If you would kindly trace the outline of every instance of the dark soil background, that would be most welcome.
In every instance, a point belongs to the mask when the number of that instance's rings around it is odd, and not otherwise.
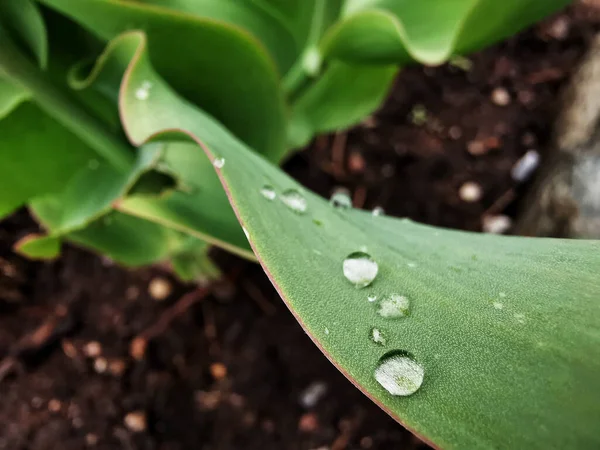
[[[58,262],[38,263],[24,260],[11,252],[11,244],[36,227],[24,210],[0,224],[0,449],[21,450],[121,449],[168,450],[209,449],[410,449],[427,447],[382,412],[348,382],[319,352],[283,305],[259,267],[214,251],[227,279],[207,292],[178,282],[157,268],[129,272],[83,250],[68,247]],[[435,68],[410,67],[401,73],[386,105],[373,117],[347,133],[319,138],[309,149],[292,157],[284,167],[305,185],[327,197],[337,187],[349,188],[356,208],[383,207],[388,214],[448,227],[481,231],[483,216],[502,214],[514,217],[525,188],[511,179],[510,168],[527,150],[536,149],[543,156],[550,138],[559,92],[599,27],[600,12],[591,5],[573,8],[505,42],[471,57],[468,71],[465,60]],[[467,181],[480,187],[481,198],[468,202],[460,187]]]

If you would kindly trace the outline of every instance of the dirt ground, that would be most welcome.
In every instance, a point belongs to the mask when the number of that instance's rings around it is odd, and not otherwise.
[[[42,263],[27,262],[10,251],[13,242],[36,227],[23,210],[0,224],[0,449],[16,450],[129,449],[160,450],[381,449],[426,447],[363,396],[322,356],[287,310],[259,267],[215,250],[215,259],[234,283],[221,283],[210,295],[178,282],[157,268],[128,271],[78,248],[67,248],[58,262]],[[599,26],[600,14],[580,6],[470,58],[436,68],[413,67],[402,71],[386,104],[374,117],[347,133],[319,138],[309,149],[292,157],[285,169],[310,188],[327,197],[337,186],[350,189],[356,208],[383,207],[388,214],[446,227],[481,231],[483,217],[503,214],[514,218],[526,186],[512,180],[511,168],[527,150],[537,150],[543,158],[559,103],[557,95]],[[162,301],[149,294],[149,285],[168,290]],[[472,181],[471,190],[460,187]]]

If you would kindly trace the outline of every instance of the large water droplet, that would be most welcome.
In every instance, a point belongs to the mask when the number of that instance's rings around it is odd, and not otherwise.
[[[276,198],[276,193],[273,187],[269,185],[264,185],[260,190],[261,195],[265,198],[272,201]]]
[[[212,163],[215,168],[221,169],[225,164],[225,159],[221,157],[218,157],[213,159],[213,163]]]
[[[377,296],[375,295],[369,295],[367,298],[369,302],[375,302],[377,300]]]
[[[377,275],[378,271],[378,264],[372,259],[370,255],[364,252],[352,252],[343,262],[343,275],[357,288],[362,288],[371,284]]]
[[[280,197],[283,203],[289,208],[295,212],[299,214],[304,214],[307,209],[307,204],[306,200],[302,194],[298,190],[294,189],[288,189],[282,193]]]
[[[330,204],[334,207],[340,209],[348,209],[352,207],[352,201],[348,192],[346,189],[337,189],[332,195],[330,199]]]
[[[386,338],[382,331],[379,328],[373,327],[370,332],[371,338],[376,344],[384,346],[386,343]]]
[[[383,299],[379,304],[378,314],[383,317],[393,319],[405,317],[409,314],[410,303],[407,297],[396,294],[391,294],[390,296]]]
[[[380,361],[374,373],[375,379],[391,394],[397,396],[408,396],[413,394],[421,387],[424,376],[424,369],[409,353],[401,351],[397,351],[383,357]]]

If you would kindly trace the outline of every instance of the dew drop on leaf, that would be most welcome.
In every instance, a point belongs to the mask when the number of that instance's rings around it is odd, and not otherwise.
[[[260,190],[261,195],[268,200],[273,201],[276,197],[276,193],[272,186],[268,185],[264,185]]]
[[[375,302],[377,300],[377,296],[375,295],[369,295],[367,298],[369,302]]]
[[[225,163],[225,159],[221,157],[216,157],[218,158],[214,158],[212,163],[214,167],[220,169],[224,167]]]
[[[385,298],[380,302],[378,311],[377,311],[380,316],[385,318],[394,319],[405,317],[409,314],[410,303],[407,297],[396,294],[391,294],[390,296]]]
[[[371,284],[377,275],[378,271],[378,265],[367,252],[352,252],[343,262],[343,275],[357,288],[363,288]]]
[[[149,81],[144,81],[139,88],[135,91],[135,95],[136,99],[142,101],[148,99],[150,94],[150,90],[153,84]]]
[[[324,331],[326,335],[329,335],[330,333],[329,329],[326,327]]]
[[[384,210],[382,207],[378,206],[372,210],[372,215],[375,216],[380,216],[384,215]]]
[[[282,202],[289,208],[293,211],[299,214],[304,214],[307,209],[307,204],[306,200],[302,194],[298,190],[294,189],[290,189],[283,192],[280,197]]]
[[[395,351],[386,355],[380,360],[379,364],[374,373],[375,379],[391,394],[397,396],[408,396],[413,394],[421,387],[424,376],[424,369],[411,355],[406,352],[400,351]]]
[[[494,308],[500,310],[501,310],[505,307],[504,306],[501,302],[494,302],[493,305]]]
[[[380,345],[384,346],[386,343],[386,339],[383,333],[379,328],[373,327],[371,330],[370,335],[373,342],[379,345]]]
[[[346,190],[338,190],[333,193],[330,199],[330,203],[334,208],[343,209],[350,209],[352,206],[352,202],[350,197]]]

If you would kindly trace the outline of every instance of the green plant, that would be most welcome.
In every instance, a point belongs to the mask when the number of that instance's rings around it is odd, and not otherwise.
[[[176,0],[117,1],[113,0],[42,0],[40,6],[25,0],[0,3],[0,143],[1,215],[26,202],[47,232],[19,243],[19,251],[34,257],[55,257],[65,239],[104,253],[125,264],[136,266],[166,259],[184,278],[213,277],[216,270],[205,255],[209,242],[251,259],[258,259],[286,303],[322,351],[366,394],[411,430],[440,447],[522,447],[591,448],[597,445],[600,320],[599,242],[485,236],[440,229],[350,209],[337,208],[301,187],[275,166],[291,147],[303,145],[316,133],[348,126],[372,111],[384,97],[398,67],[413,60],[436,63],[509,34],[566,2],[541,0],[503,2],[467,0],[392,1]]]

